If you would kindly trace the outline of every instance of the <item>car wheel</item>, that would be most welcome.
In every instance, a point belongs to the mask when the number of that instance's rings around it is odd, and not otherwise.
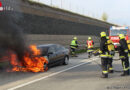
[[[67,65],[69,64],[69,58],[66,56],[64,59],[64,63],[62,64]]]
[[[44,70],[47,71],[48,69],[48,64],[44,63]]]

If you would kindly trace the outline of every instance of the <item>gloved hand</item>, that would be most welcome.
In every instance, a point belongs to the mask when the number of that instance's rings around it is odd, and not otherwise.
[[[102,54],[102,51],[100,50],[97,52],[100,54]]]

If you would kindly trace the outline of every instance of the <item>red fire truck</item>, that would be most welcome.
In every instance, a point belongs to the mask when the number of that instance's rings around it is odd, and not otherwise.
[[[126,39],[126,40],[130,39],[130,28],[128,27],[124,27],[126,26],[120,27],[112,26],[109,31],[109,36],[110,38],[113,42],[115,46],[116,49],[119,44],[119,36],[117,35],[121,34],[124,34]]]

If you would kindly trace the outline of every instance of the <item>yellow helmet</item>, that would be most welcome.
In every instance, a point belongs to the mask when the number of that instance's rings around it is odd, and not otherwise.
[[[110,39],[108,35],[106,38],[106,39]]]
[[[119,34],[119,38],[122,39],[126,38],[125,37],[124,34]]]
[[[75,40],[77,40],[77,37],[72,38]]]
[[[89,37],[88,36],[88,40],[91,40],[93,38]]]
[[[104,32],[102,32],[100,33],[101,37],[106,37],[106,33]]]

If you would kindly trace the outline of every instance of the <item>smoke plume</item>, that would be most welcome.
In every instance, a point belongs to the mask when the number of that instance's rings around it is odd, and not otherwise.
[[[23,55],[26,47],[26,45],[24,41],[24,36],[23,32],[22,27],[21,28],[19,24],[18,26],[18,22],[21,20],[24,20],[24,18],[22,14],[22,12],[17,13],[14,11],[4,10],[6,11],[0,12],[0,57],[4,56],[5,55],[6,55],[7,50],[11,50],[17,54],[20,61],[21,60],[22,60]],[[20,7],[17,6],[17,7],[14,5],[8,3],[8,5],[9,5],[12,7],[10,8],[19,9],[20,12],[21,10],[20,11]],[[5,5],[8,2],[4,2]],[[14,3],[18,3],[20,2],[16,2]],[[15,0],[18,1],[20,0]]]

